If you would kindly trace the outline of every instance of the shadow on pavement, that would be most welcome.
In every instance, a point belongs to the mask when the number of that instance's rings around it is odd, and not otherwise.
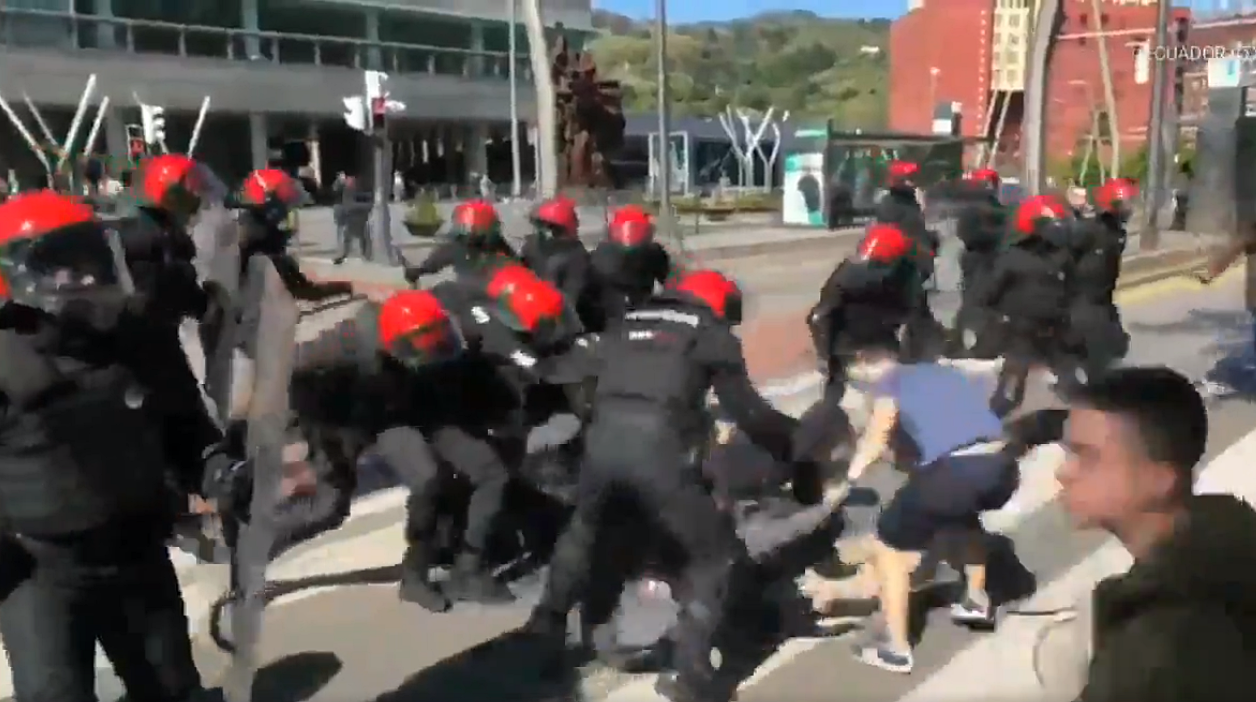
[[[394,691],[379,696],[374,702],[550,702],[572,702],[582,699],[579,670],[573,667],[548,676],[541,672],[547,668],[542,652],[531,638],[515,630],[431,665],[408,679]]]
[[[269,702],[303,702],[312,698],[341,672],[343,665],[339,657],[332,652],[318,651],[292,654],[267,665],[259,670],[255,679],[252,695],[253,699]],[[206,697],[207,701],[218,702],[223,699],[221,690],[211,690]]]

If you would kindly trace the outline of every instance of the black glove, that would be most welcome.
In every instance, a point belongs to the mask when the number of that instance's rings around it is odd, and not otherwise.
[[[422,276],[420,272],[417,268],[408,266],[404,268],[404,276],[407,283],[414,285],[418,283]]]

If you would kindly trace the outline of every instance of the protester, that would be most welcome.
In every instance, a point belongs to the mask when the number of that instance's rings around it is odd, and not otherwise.
[[[1256,666],[1256,511],[1239,497],[1223,494],[1194,494],[1193,472],[1204,453],[1208,437],[1208,417],[1203,400],[1188,378],[1164,367],[1131,367],[1112,371],[1075,392],[1065,436],[1067,458],[1058,473],[1062,504],[1080,528],[1098,528],[1113,534],[1135,559],[1128,573],[1103,580],[1093,592],[1093,653],[1080,702],[1181,702],[1187,700],[1226,702],[1252,699],[1252,673]]]
[[[1208,418],[1204,401],[1188,379],[1168,368],[1122,368],[1076,391],[1064,437],[1068,455],[1059,472],[1061,502],[1079,527],[1109,531],[1134,557],[1134,567],[1095,586],[1093,654],[1080,702],[1177,701],[1192,699],[1225,702],[1251,698],[1251,673],[1256,666],[1256,511],[1233,495],[1196,495],[1192,490],[1193,473],[1208,441]]]

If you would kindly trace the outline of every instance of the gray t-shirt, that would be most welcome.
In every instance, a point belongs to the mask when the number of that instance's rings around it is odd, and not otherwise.
[[[1003,433],[1002,423],[989,407],[989,393],[981,382],[957,369],[933,363],[901,365],[880,382],[874,390],[874,396],[893,398],[898,408],[899,425],[918,447],[921,466],[927,465],[956,450],[979,442],[999,440]]]

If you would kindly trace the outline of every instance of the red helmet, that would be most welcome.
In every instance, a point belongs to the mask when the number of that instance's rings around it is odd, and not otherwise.
[[[876,223],[869,226],[863,238],[857,248],[857,255],[862,260],[882,264],[893,264],[909,256],[915,248],[913,239],[908,235],[896,224],[884,223]]]
[[[742,321],[743,305],[743,294],[737,283],[717,271],[709,270],[693,270],[680,273],[668,282],[668,289],[702,303],[706,306],[718,317],[727,321],[731,324],[738,324]]]
[[[1042,225],[1049,222],[1061,222],[1066,219],[1068,210],[1066,206],[1056,197],[1047,195],[1040,195],[1029,198],[1019,205],[1016,211],[1014,223],[1014,229],[1016,233],[1026,236],[1032,236],[1038,234]]]
[[[1001,178],[996,170],[987,168],[980,168],[969,172],[966,176],[966,180],[992,188],[998,188],[1001,182]]]
[[[513,330],[538,337],[551,338],[560,330],[569,331],[571,322],[567,302],[559,290],[519,264],[501,268],[489,279],[488,294],[496,301],[501,321]]]
[[[286,172],[278,169],[260,169],[252,172],[245,178],[240,194],[240,203],[258,213],[267,224],[278,225],[287,217],[290,211],[304,203],[307,198],[303,186]]]
[[[641,247],[653,241],[654,233],[654,225],[651,216],[641,207],[634,205],[628,205],[617,210],[614,215],[608,227],[608,238],[612,243],[625,247]]]
[[[205,201],[220,201],[226,194],[226,189],[218,178],[206,167],[190,157],[179,154],[161,154],[142,160],[132,178],[132,186],[135,190],[136,202],[142,206],[163,212],[180,220],[185,219],[196,213]]]
[[[483,240],[498,236],[501,232],[501,223],[500,218],[494,206],[489,202],[482,200],[469,200],[458,205],[453,211],[450,222],[450,231],[454,236],[463,237],[472,240]]]
[[[47,190],[17,194],[0,205],[0,297],[53,313],[62,311],[66,302],[84,294],[111,289],[122,295],[131,293],[129,272],[125,271],[124,255],[116,233],[105,228],[89,205],[77,198]],[[87,300],[96,303],[105,301],[97,293]]]
[[[1137,199],[1139,192],[1138,186],[1131,180],[1123,178],[1114,178],[1105,182],[1094,191],[1094,201],[1096,209],[1102,212],[1121,215],[1125,215],[1130,212],[1133,202]]]
[[[539,204],[533,213],[532,218],[535,224],[551,229],[556,233],[568,236],[577,236],[579,223],[575,201],[567,197],[560,196],[548,199]]]
[[[437,297],[430,292],[418,290],[405,290],[394,293],[380,305],[377,320],[379,342],[382,349],[391,356],[410,366],[423,366],[446,361],[458,356],[463,348],[463,341],[451,316]]]
[[[889,187],[914,186],[915,178],[919,175],[920,169],[917,163],[907,161],[895,160],[889,163],[887,167],[887,174]]]

